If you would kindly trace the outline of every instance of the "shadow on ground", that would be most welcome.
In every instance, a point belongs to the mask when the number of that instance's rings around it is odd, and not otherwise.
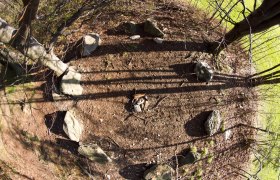
[[[198,137],[207,135],[206,134],[206,132],[204,128],[204,124],[207,119],[208,116],[210,115],[211,111],[204,111],[206,112],[202,112],[197,115],[192,119],[185,124],[185,128],[186,132],[189,136]]]
[[[144,175],[144,172],[152,166],[153,165],[145,164],[147,163],[143,163],[141,164],[129,165],[119,171],[119,173],[123,178],[131,180],[142,180]]]

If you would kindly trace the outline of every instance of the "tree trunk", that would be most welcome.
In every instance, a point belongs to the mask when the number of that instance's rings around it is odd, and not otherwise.
[[[38,8],[40,0],[23,0],[24,8],[23,14],[19,21],[19,28],[16,32],[14,36],[12,38],[11,44],[12,46],[17,48],[18,49],[24,49],[25,46],[31,36],[31,23],[36,17],[36,15]]]
[[[62,62],[57,56],[52,53],[48,53],[45,49],[35,38],[31,37],[29,40],[28,45],[25,50],[21,49],[22,48],[18,49],[19,51],[28,57],[33,60],[37,60],[38,59],[41,64],[48,67],[55,72],[57,76],[61,75],[68,69],[68,65]],[[4,20],[0,18],[0,42],[6,43],[10,43],[11,42],[13,34],[17,31],[13,27],[9,26]]]
[[[229,31],[229,32],[225,34],[225,36],[219,39],[218,42],[213,42],[209,44],[209,51],[215,54],[217,54],[226,47],[233,42],[242,38],[243,36],[248,35],[251,33],[257,33],[265,30],[271,27],[280,23],[280,0],[264,0],[261,6],[254,11],[248,16],[234,26],[234,28]]]
[[[25,73],[25,69],[19,64],[23,64],[23,63],[25,60],[25,56],[24,56],[20,53],[15,51],[11,51],[11,49],[8,49],[4,47],[0,49],[0,63],[3,65],[7,66],[11,69],[19,76],[24,74]]]
[[[56,75],[59,76],[63,75],[62,79],[61,84],[60,83],[62,93],[75,96],[82,95],[83,89],[80,84],[81,75],[74,70],[73,69],[69,69],[68,65],[62,62],[56,55],[51,52],[47,52],[46,50],[35,38],[31,37],[28,41],[28,46],[25,47],[25,49],[17,49],[26,56],[33,60],[37,60],[43,65],[48,67],[55,72]],[[6,43],[10,43],[12,36],[16,30],[10,26],[3,20],[0,17],[0,42]]]
[[[68,62],[72,59],[74,58],[78,58],[90,56],[93,51],[101,44],[101,40],[99,35],[95,33],[88,33],[88,34],[84,36],[74,43],[66,52],[65,56],[62,58],[63,62]]]

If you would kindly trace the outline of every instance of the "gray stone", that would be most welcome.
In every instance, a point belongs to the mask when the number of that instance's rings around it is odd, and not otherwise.
[[[197,152],[194,152],[190,151],[184,156],[180,156],[176,157],[178,158],[178,163],[180,167],[185,165],[187,164],[191,164],[195,162],[201,158],[201,154]]]
[[[205,62],[197,62],[195,66],[195,67],[194,71],[198,79],[203,81],[208,82],[212,80],[214,73],[210,66]]]
[[[208,135],[212,136],[214,134],[219,131],[221,123],[221,121],[220,114],[218,110],[213,110],[215,111],[212,111],[210,115],[208,117],[204,125],[206,131]]]
[[[96,144],[88,144],[86,145],[80,145],[78,149],[78,151],[79,153],[92,161],[97,162],[103,164],[110,162],[112,162],[112,161],[100,147]]]
[[[77,118],[76,113],[73,109],[68,111],[67,110],[64,120],[63,129],[64,131],[71,140],[74,141],[79,142],[83,131],[83,125]]]
[[[63,76],[61,81],[60,88],[62,93],[68,95],[77,96],[82,95],[83,89],[81,85],[80,86],[81,74],[77,72],[71,67],[69,67],[69,71]]]
[[[125,22],[120,25],[121,31],[122,31],[128,34],[136,34],[139,30],[139,25],[137,24],[133,21],[127,21],[129,22]]]
[[[232,136],[232,131],[231,130],[227,130],[224,132],[224,136],[225,140],[229,140]]]
[[[96,50],[97,47],[101,45],[101,40],[99,34],[95,33],[90,33],[86,35],[83,38],[83,43],[81,55],[84,56],[88,56],[95,50]]]
[[[174,178],[172,178],[175,173],[175,171],[169,165],[165,164],[158,164],[160,165],[155,165],[149,169],[144,173],[144,179],[147,180],[170,180]]]
[[[135,112],[142,112],[142,109],[140,105],[136,104],[133,106],[134,113]]]
[[[133,40],[137,40],[141,38],[140,35],[133,35],[135,36],[131,36],[130,39]]]
[[[156,42],[158,44],[162,44],[163,43],[163,39],[161,38],[155,37],[157,38],[153,38],[154,42]]]
[[[68,98],[65,97],[65,95],[56,93],[55,91],[52,91],[52,95],[53,101],[62,101]]]
[[[144,24],[144,31],[152,36],[159,37],[163,37],[164,35],[163,31],[160,30],[157,24],[157,22],[152,19],[151,20],[150,18],[146,20]]]

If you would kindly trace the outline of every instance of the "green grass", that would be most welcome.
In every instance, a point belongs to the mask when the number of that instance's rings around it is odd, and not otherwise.
[[[269,29],[269,32],[265,33],[264,35],[256,34],[252,36],[253,44],[252,48],[253,62],[254,66],[257,72],[263,71],[280,63],[280,53],[279,48],[280,30],[279,26],[276,26]],[[280,89],[278,84],[274,84],[260,86],[258,89],[260,93],[261,102],[259,102],[258,116],[261,123],[259,126],[261,126],[264,128],[268,128],[270,131],[279,132],[280,122],[280,107],[278,103],[279,99]],[[259,173],[260,178],[264,180],[277,179],[279,174],[280,174],[280,170],[274,170],[270,165],[264,167],[260,174]],[[208,12],[211,16],[214,10],[213,7],[209,7],[209,0],[201,0],[199,1],[192,1],[198,8]],[[243,9],[242,5],[239,5],[231,12],[230,17],[237,22],[244,18],[239,12]],[[240,42],[247,42],[242,44],[245,49],[250,49],[248,48],[249,42],[249,37],[244,37]],[[252,10],[254,1],[252,0],[246,0],[245,3],[247,8]],[[221,24],[229,29],[233,27],[230,23],[224,24]],[[276,148],[272,153],[279,156],[279,150]],[[260,5],[262,1],[258,0],[256,5]],[[264,42],[268,40],[270,40],[264,44],[261,44]],[[280,68],[273,70],[275,71],[280,70]],[[249,15],[249,10],[245,12]],[[236,1],[231,1],[232,4]],[[278,147],[280,144],[280,142],[278,142]],[[229,0],[224,1],[229,2]]]
[[[9,94],[14,93],[16,90],[16,86],[7,86],[5,89],[6,93]]]

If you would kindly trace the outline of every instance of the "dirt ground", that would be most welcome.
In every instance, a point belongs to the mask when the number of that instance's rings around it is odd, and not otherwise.
[[[257,94],[245,84],[244,77],[250,73],[250,67],[245,55],[238,46],[232,46],[216,60],[209,54],[205,53],[206,49],[205,40],[214,40],[221,35],[222,30],[218,28],[211,30],[214,25],[207,22],[204,14],[192,7],[178,3],[169,3],[145,1],[137,2],[132,1],[107,8],[97,18],[82,26],[79,31],[68,37],[69,42],[73,42],[83,35],[89,32],[99,33],[102,39],[102,44],[90,57],[77,59],[69,62],[83,75],[81,84],[84,89],[83,95],[76,97],[67,97],[58,101],[53,101],[51,97],[53,88],[52,83],[58,81],[48,72],[44,71],[30,82],[23,85],[17,85],[13,89],[6,87],[1,96],[1,109],[2,113],[1,130],[1,171],[5,172],[0,177],[10,176],[14,179],[89,179],[93,176],[97,179],[141,179],[144,171],[154,163],[165,163],[172,164],[172,159],[177,155],[194,146],[199,150],[207,148],[209,152],[205,158],[187,167],[187,173],[179,175],[184,179],[191,179],[199,168],[203,170],[202,179],[242,179],[249,161],[248,140],[253,136],[253,132],[239,124],[252,125],[254,120],[254,100]],[[74,106],[85,126],[82,142],[97,142],[112,158],[114,163],[103,165],[97,164],[89,161],[77,153],[78,144],[69,140],[62,130],[63,117],[66,111]],[[166,35],[164,44],[156,44],[150,37],[142,32],[140,40],[131,40],[127,34],[118,32],[115,28],[122,22],[130,20],[140,23],[151,16],[161,24]],[[203,125],[211,110],[220,110],[223,122],[224,129],[232,129],[232,135],[231,140],[226,140],[222,131],[210,137],[206,135]],[[205,61],[215,69],[215,76],[210,83],[199,82],[193,72],[195,60]],[[139,113],[132,113],[130,101],[134,92],[146,94],[150,104],[147,111]],[[62,41],[56,53],[61,55],[60,50],[63,46]],[[211,156],[215,157],[212,162],[206,162]],[[81,19],[73,28],[80,25]]]

